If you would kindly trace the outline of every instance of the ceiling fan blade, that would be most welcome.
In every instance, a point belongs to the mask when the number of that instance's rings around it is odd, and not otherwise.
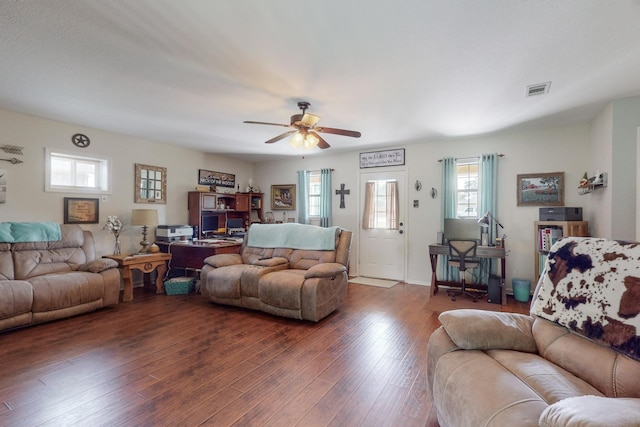
[[[311,131],[308,133],[311,134],[318,138],[319,141],[317,145],[319,149],[325,149],[330,148],[330,145],[319,135],[315,132]]]
[[[352,137],[359,138],[361,135],[361,133],[357,131],[346,130],[333,128],[323,127],[316,127],[314,130],[318,132],[322,132],[327,133],[339,135]]]
[[[275,126],[290,127],[290,125],[288,124],[272,123],[268,122],[250,121],[244,121],[243,123],[253,124],[270,125]]]
[[[274,143],[283,139],[289,135],[290,135],[297,132],[297,130],[291,130],[293,131],[289,131],[275,137],[265,142],[266,144]]]

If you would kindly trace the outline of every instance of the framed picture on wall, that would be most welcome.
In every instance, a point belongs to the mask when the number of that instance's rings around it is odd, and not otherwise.
[[[562,206],[564,203],[564,172],[555,172],[551,173],[517,174],[517,206]]]
[[[95,198],[74,198],[64,197],[64,224],[97,224],[99,221],[99,199]]]
[[[286,185],[271,185],[271,206],[272,210],[296,210],[296,184],[288,184]]]

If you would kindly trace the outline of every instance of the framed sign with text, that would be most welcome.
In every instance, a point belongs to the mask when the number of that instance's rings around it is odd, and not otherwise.
[[[235,175],[226,173],[211,171],[207,170],[199,169],[198,176],[198,184],[201,185],[215,186],[233,188],[235,187]]]
[[[394,149],[392,150],[388,150],[364,153],[360,153],[360,168],[366,168],[405,165],[405,149]]]
[[[80,198],[64,197],[64,224],[97,224],[99,221],[99,199],[95,198]]]

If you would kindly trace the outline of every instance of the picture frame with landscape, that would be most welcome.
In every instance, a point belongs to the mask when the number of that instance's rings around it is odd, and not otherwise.
[[[296,210],[296,184],[288,184],[286,185],[271,185],[271,206],[272,210]]]
[[[554,172],[550,173],[543,173],[521,174],[517,174],[517,206],[562,206],[564,203],[564,172]]]

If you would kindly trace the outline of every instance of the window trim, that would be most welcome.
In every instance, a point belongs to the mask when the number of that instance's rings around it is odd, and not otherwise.
[[[456,171],[455,207],[456,218],[473,219],[479,219],[480,197],[481,188],[480,177],[481,159],[477,157],[467,157],[465,158],[456,159],[455,163]],[[459,180],[458,167],[465,164],[475,164],[477,168],[477,177],[476,186],[473,190],[465,189],[460,189],[457,184]],[[469,194],[474,193],[476,194],[476,210],[475,215],[466,215],[462,216],[458,215],[459,209],[459,203],[458,203],[461,193],[465,193]]]
[[[312,180],[312,176],[316,176],[319,180],[321,174],[320,170],[308,171],[309,177],[307,192],[307,206],[309,207],[308,212],[309,219],[312,220],[319,221],[320,217],[319,212],[317,215],[313,215],[310,213],[311,199],[312,197],[318,200],[323,196],[321,191],[316,194],[311,194]]]
[[[45,147],[45,192],[59,192],[70,193],[93,194],[111,194],[112,168],[112,161],[110,157],[92,155],[92,156],[83,155],[73,152]],[[90,160],[99,163],[101,169],[100,182],[97,187],[91,188],[75,186],[56,186],[51,184],[51,176],[52,170],[51,165],[52,157],[56,155],[65,156],[77,160]]]

